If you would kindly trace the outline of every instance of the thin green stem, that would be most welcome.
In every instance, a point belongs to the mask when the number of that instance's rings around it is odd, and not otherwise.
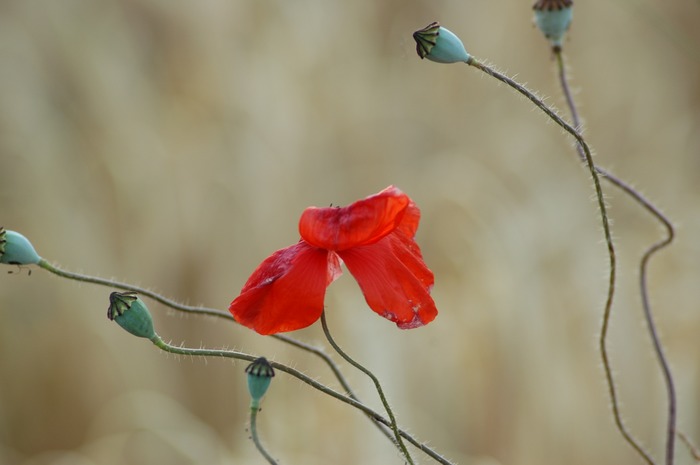
[[[345,391],[347,395],[359,401],[349,384],[337,365],[328,354],[323,351],[323,349],[310,345],[285,335],[279,334],[270,336],[276,339],[313,354],[322,359],[329,367],[338,381]]]
[[[584,157],[591,176],[593,180],[609,258],[609,275],[607,296],[604,308],[600,339],[599,338],[600,351],[610,395],[613,405],[613,412],[618,429],[628,442],[647,460],[648,455],[641,449],[627,431],[621,419],[617,398],[617,394],[607,347],[607,337],[615,292],[616,276],[616,254],[603,193],[598,172],[592,158],[590,149],[578,130],[565,121],[551,109],[542,102],[535,94],[519,83],[472,58],[466,63],[480,70],[506,84],[524,96],[528,99],[558,125],[576,139],[583,151]]]
[[[668,414],[666,448],[666,465],[672,465],[674,460],[676,424],[677,400],[673,378],[653,317],[648,291],[648,263],[652,256],[660,250],[670,245],[676,235],[673,225],[664,214],[632,187],[604,169],[596,167],[597,172],[605,179],[631,197],[662,224],[666,232],[666,236],[647,248],[640,261],[640,291],[644,315],[657,358],[664,378],[667,390]],[[568,82],[563,55],[561,49],[555,49],[554,53],[556,58],[560,84],[572,117],[573,125],[580,130],[580,119]],[[649,455],[641,450],[641,446],[623,431],[624,436],[649,464],[654,462]],[[577,143],[576,148],[580,158],[585,159],[582,146]],[[619,416],[619,406],[617,406],[617,399],[613,398],[614,410]]]
[[[251,406],[250,413],[250,427],[251,437],[257,449],[270,464],[275,465],[277,464],[276,460],[270,455],[264,447],[259,439],[257,429],[257,415],[260,409],[256,406]]]
[[[172,309],[192,314],[198,314],[221,318],[235,322],[233,316],[228,312],[211,308],[190,306],[180,303],[147,289],[130,284],[121,282],[68,271],[60,268],[43,259],[37,264],[42,268],[63,278],[135,292],[148,297]],[[321,349],[282,334],[276,334],[271,337],[315,355],[322,359],[331,370],[348,396],[356,401],[361,403],[337,365],[328,354]],[[391,434],[383,424],[370,415],[368,416],[387,438],[395,442]]]
[[[331,359],[329,355],[322,351],[322,349],[311,346],[283,335],[273,335],[277,338],[292,345],[299,347],[315,354],[323,359],[333,372],[348,396],[356,401],[361,402],[352,389],[344,376],[335,362]],[[382,433],[391,441],[396,445],[396,442],[391,431],[387,429],[385,425],[381,424],[372,417],[368,415],[368,417]]]
[[[378,379],[371,371],[352,358],[340,348],[331,335],[327,323],[325,309],[321,315],[321,320],[323,331],[329,343],[343,359],[368,376],[372,381],[391,422],[391,429],[393,430],[397,445],[409,464],[414,465],[413,460],[400,435],[394,413],[390,406]]]
[[[212,316],[236,322],[231,313],[217,309],[212,308],[189,306],[167,298],[150,290],[130,284],[64,270],[52,264],[45,259],[41,259],[38,266],[54,274],[67,279],[135,292],[141,295],[146,296],[170,308],[187,313]],[[271,337],[318,356],[328,365],[341,385],[351,397],[354,397],[353,391],[339,369],[330,356],[320,349],[285,335],[277,334]]]
[[[117,281],[68,271],[60,268],[52,264],[45,259],[41,259],[38,266],[58,276],[72,280],[135,292],[141,295],[146,296],[170,308],[187,313],[205,315],[232,320],[234,319],[229,312],[225,312],[221,310],[209,308],[188,306],[167,298],[148,289],[134,285]]]
[[[275,369],[288,374],[323,393],[349,405],[357,409],[386,426],[391,427],[391,422],[369,407],[358,401],[346,395],[339,393],[297,370],[281,363],[270,361],[270,365]],[[175,346],[167,343],[156,335],[152,340],[153,344],[162,350],[174,354],[192,356],[207,356],[253,361],[259,357],[242,352],[219,349],[210,349],[202,348],[198,349]],[[446,465],[455,465],[426,445],[418,441],[406,431],[399,429],[399,434],[405,439],[439,463]]]

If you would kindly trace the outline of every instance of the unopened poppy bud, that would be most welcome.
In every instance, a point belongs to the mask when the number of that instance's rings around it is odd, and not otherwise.
[[[135,292],[114,292],[110,294],[110,304],[107,314],[108,318],[115,321],[124,329],[135,336],[146,338],[151,340],[156,337],[153,324],[152,318],[148,309],[143,301],[139,298]]]
[[[0,227],[0,263],[15,265],[22,265],[37,264],[41,259],[28,239],[21,234],[14,231],[10,231]]]
[[[472,58],[466,51],[462,42],[455,34],[443,27],[437,22],[433,22],[424,28],[414,32],[413,37],[416,42],[416,49],[417,53],[421,59],[426,58],[432,61],[440,63],[448,63],[469,62]]]
[[[255,409],[259,408],[260,401],[267,391],[271,383],[271,379],[275,376],[274,370],[268,361],[264,357],[260,357],[247,366],[245,370],[247,374],[248,389],[252,399],[251,408]]]
[[[539,0],[532,6],[535,13],[535,23],[545,36],[555,48],[560,48],[565,35],[571,23],[573,16],[573,0]]]

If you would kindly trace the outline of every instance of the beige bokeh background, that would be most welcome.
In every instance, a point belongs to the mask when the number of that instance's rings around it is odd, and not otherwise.
[[[28,235],[42,256],[63,267],[143,285],[185,302],[225,308],[260,261],[275,250],[297,241],[297,217],[307,205],[346,204],[395,183],[410,195],[424,212],[418,240],[436,277],[437,320],[423,328],[402,332],[369,310],[349,273],[329,288],[326,301],[331,328],[340,344],[381,377],[402,426],[455,462],[465,464],[640,463],[614,428],[597,345],[605,292],[607,259],[589,177],[577,162],[571,140],[524,100],[475,69],[422,62],[415,55],[411,32],[437,19],[460,36],[470,51],[537,90],[549,103],[563,108],[550,51],[532,22],[529,1],[323,1],[13,1],[0,3],[0,224]],[[106,320],[109,289],[69,282],[43,272],[5,268],[0,277],[0,464],[263,464],[248,437],[244,363],[170,357]],[[575,21],[565,48],[588,138],[600,163],[635,185],[666,211],[678,227],[678,243],[652,261],[650,293],[679,391],[679,427],[700,441],[700,29],[699,1],[593,0],[576,5]],[[661,236],[661,228],[626,197],[606,186],[620,259],[618,296],[612,320],[610,346],[627,425],[658,458],[662,454],[665,418],[664,389],[642,318],[635,266],[644,247]],[[275,457],[288,464],[402,464],[393,447],[357,412],[280,373],[266,398],[260,420],[261,434]],[[292,365],[337,388],[330,371],[309,355],[226,322],[182,316],[150,302],[159,334],[179,345],[236,348]],[[370,382],[341,363],[361,399],[380,409]],[[293,335],[317,346],[325,343],[318,324]],[[677,464],[693,463],[680,446]],[[431,461],[415,451],[419,463]]]

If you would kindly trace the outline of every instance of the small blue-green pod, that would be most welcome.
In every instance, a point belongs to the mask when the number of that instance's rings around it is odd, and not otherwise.
[[[437,22],[433,22],[424,28],[414,32],[413,37],[416,42],[416,49],[417,53],[421,59],[426,58],[432,61],[440,63],[450,63],[469,62],[472,58],[467,52],[462,42],[455,34],[443,27]]]
[[[538,0],[533,6],[535,23],[540,30],[550,42],[552,46],[560,48],[566,33],[569,28],[573,18],[573,0]]]
[[[247,366],[245,370],[247,374],[247,379],[248,387],[252,400],[251,406],[258,409],[260,401],[267,391],[275,374],[273,369],[269,362],[264,357],[260,357]]]
[[[21,234],[14,231],[10,231],[0,227],[0,263],[15,265],[24,265],[37,264],[41,259],[28,239]]]
[[[123,329],[136,336],[153,340],[156,336],[151,315],[144,302],[133,292],[114,292],[110,294],[110,304],[107,314],[108,318],[118,323]]]

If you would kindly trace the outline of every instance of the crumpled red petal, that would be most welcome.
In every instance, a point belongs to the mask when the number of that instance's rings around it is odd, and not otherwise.
[[[430,294],[435,278],[423,261],[418,245],[409,237],[397,230],[375,244],[353,248],[338,253],[360,286],[368,304],[373,311],[395,323],[402,329],[411,329],[427,324],[436,317],[438,311]]]
[[[237,322],[264,335],[296,330],[306,327],[318,320],[323,310],[325,292],[328,285],[342,273],[338,257],[334,254],[301,241],[294,245],[277,251],[261,263],[246,282],[240,294],[231,304],[229,309]]]
[[[329,207],[325,208],[311,207],[306,209],[302,214],[299,224],[300,235],[306,242],[317,247],[334,251],[342,251],[354,247],[372,244],[377,242],[397,228],[401,223],[407,208],[412,202],[410,198],[399,189],[393,186],[389,186],[383,191],[345,207]],[[410,230],[413,219],[410,219],[406,226]]]

